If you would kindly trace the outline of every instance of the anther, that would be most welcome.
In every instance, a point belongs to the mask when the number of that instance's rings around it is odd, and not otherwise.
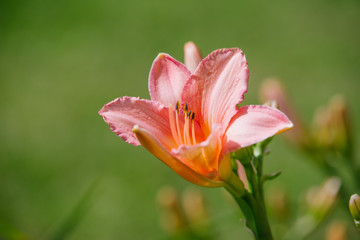
[[[192,111],[190,110],[187,115],[187,116],[189,119],[192,113]]]
[[[192,112],[191,119],[194,120],[195,116],[195,112]]]
[[[188,103],[186,102],[184,106],[184,111],[187,112],[188,110]]]
[[[176,109],[177,112],[179,109],[179,101],[177,101],[175,109]]]

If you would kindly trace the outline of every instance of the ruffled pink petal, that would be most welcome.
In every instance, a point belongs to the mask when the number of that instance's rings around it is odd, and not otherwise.
[[[215,123],[222,123],[225,128],[237,111],[236,105],[242,102],[247,91],[249,73],[245,57],[241,50],[237,48],[231,49],[221,49],[213,52],[201,61],[195,72],[191,75],[184,87],[182,98],[183,102],[188,102],[191,110],[200,115],[205,119],[205,123],[209,126]]]
[[[140,144],[132,130],[135,125],[138,125],[151,133],[159,139],[161,139],[167,147],[171,148],[175,144],[170,130],[169,121],[169,112],[167,107],[158,102],[131,97],[121,97],[105,105],[99,112],[99,113],[109,125],[112,131],[122,138],[125,141],[134,145],[138,145]]]
[[[157,56],[153,63],[150,71],[149,80],[149,89],[150,95],[152,100],[158,101],[167,106],[175,106],[176,102],[180,100],[182,90],[186,81],[190,75],[190,72],[184,65],[173,58],[170,55],[161,53]]]
[[[248,146],[264,140],[276,134],[287,130],[293,127],[292,122],[288,119],[286,115],[280,111],[274,108],[266,106],[260,105],[247,105],[249,106],[244,106],[239,109],[237,114],[233,118],[228,129],[224,138],[222,153],[222,155],[232,152],[240,148]]]
[[[182,145],[177,149],[173,149],[172,153],[185,164],[197,172],[210,178],[215,178],[217,175],[219,155],[221,148],[221,144],[220,133],[221,125],[217,124],[213,126],[211,133],[206,140],[198,144],[192,145]]]
[[[200,51],[196,45],[192,42],[189,42],[184,45],[184,62],[186,67],[193,73],[201,61],[202,60],[202,56]]]
[[[219,181],[212,180],[196,172],[186,165],[180,161],[174,156],[165,148],[162,145],[152,134],[144,129],[135,126],[133,130],[142,146],[146,148],[147,150],[164,163],[172,169],[180,176],[186,180],[193,183],[197,185],[208,187],[218,187],[223,185],[223,182]]]

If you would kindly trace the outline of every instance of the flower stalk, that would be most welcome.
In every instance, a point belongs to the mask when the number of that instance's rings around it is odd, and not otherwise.
[[[227,190],[233,197],[238,205],[241,209],[246,219],[246,226],[251,232],[256,240],[272,240],[273,238],[266,211],[263,189],[263,182],[268,179],[262,173],[262,164],[265,147],[270,140],[265,140],[265,141],[248,148],[242,149],[232,154],[232,160],[235,161],[240,161],[245,170],[246,175],[248,182],[248,187],[241,196],[236,190],[236,189],[225,186]],[[253,154],[249,154],[251,149]]]

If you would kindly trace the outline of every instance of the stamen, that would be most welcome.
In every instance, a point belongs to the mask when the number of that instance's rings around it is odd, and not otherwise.
[[[174,116],[172,106],[170,106],[169,109],[170,128],[174,139],[177,145],[181,145],[181,142],[179,138],[178,133],[176,130]]]
[[[191,110],[190,110],[187,115],[188,118],[190,119],[192,112]]]
[[[179,108],[180,104],[178,100],[175,106],[175,120],[174,117],[173,108],[171,105],[169,108],[169,114],[170,126],[173,137],[177,145],[183,145],[181,144],[191,145],[196,144],[195,127],[194,118],[195,120],[195,113],[190,110],[189,112],[189,106],[187,102],[184,105],[184,112],[183,110],[184,120],[183,129],[181,129],[179,118],[180,113]]]
[[[192,131],[192,141],[194,142],[192,142],[195,146],[196,142],[195,131],[194,121],[195,122],[194,120],[195,116],[195,112],[192,112],[191,119],[191,121],[192,125],[191,123]]]
[[[184,112],[184,116],[185,120],[184,126],[183,133],[185,144],[191,144],[189,133],[189,114],[186,112]],[[187,104],[186,102],[184,109],[184,110],[187,109]],[[191,110],[189,113],[191,114]]]
[[[177,102],[176,106],[176,110],[175,112],[176,116],[175,120],[176,118],[176,125],[177,133],[179,137],[179,139],[182,145],[183,141],[180,130],[179,119],[179,102]]]

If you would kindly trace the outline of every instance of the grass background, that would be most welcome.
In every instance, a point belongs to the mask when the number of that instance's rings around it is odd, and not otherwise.
[[[220,1],[190,0],[175,1],[155,0],[144,1],[86,0],[30,0],[1,0],[0,5],[0,142],[0,239],[61,239],[61,232],[68,232],[67,239],[164,239],[166,235],[158,224],[159,213],[155,200],[158,189],[165,185],[172,185],[181,190],[190,185],[142,148],[129,145],[112,133],[97,112],[105,103],[124,95],[148,98],[147,81],[149,69],[158,52],[165,52],[182,61],[184,43],[190,40],[195,42],[205,55],[218,48],[240,47],[246,55],[250,71],[249,90],[245,99],[246,104],[258,103],[257,90],[264,78],[276,76],[284,82],[294,103],[305,119],[310,122],[314,110],[320,105],[325,105],[332,94],[341,93],[346,96],[353,119],[354,131],[359,137],[360,44],[360,2],[356,0],[297,0],[251,1],[229,0]],[[294,205],[307,188],[322,181],[323,177],[302,154],[277,137],[272,144],[272,153],[266,160],[265,166],[267,171],[283,170],[283,174],[270,185],[280,185],[287,189]],[[205,189],[193,186],[206,196],[217,239],[251,239],[239,220],[241,215],[221,189]],[[63,230],[74,210],[79,218],[73,217],[67,229]],[[84,200],[87,204],[79,204],[88,191],[90,197]],[[318,231],[312,239],[322,238],[322,231]]]

